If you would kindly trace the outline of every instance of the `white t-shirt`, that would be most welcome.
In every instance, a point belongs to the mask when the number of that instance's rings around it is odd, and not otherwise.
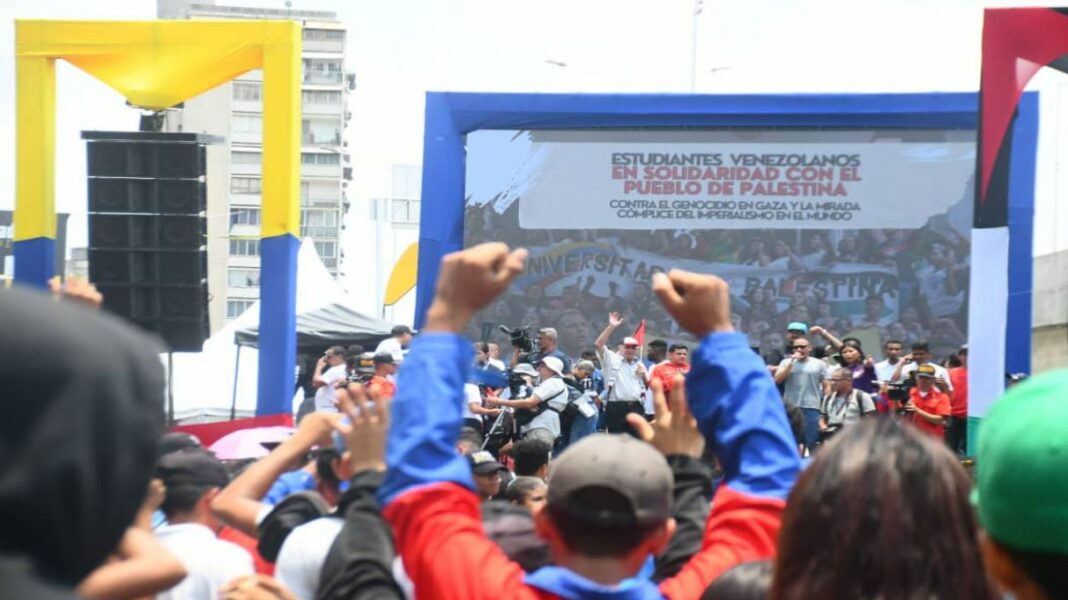
[[[898,363],[891,364],[888,359],[875,363],[874,367],[877,381],[882,382],[891,382],[892,377]],[[900,357],[897,362],[900,362]]]
[[[640,359],[636,358],[631,362],[626,361],[623,356],[605,347],[605,351],[600,356],[603,367],[603,374],[606,387],[610,384],[614,385],[611,393],[608,397],[608,401],[645,401],[645,369]]]
[[[314,600],[320,580],[320,573],[333,542],[340,533],[345,523],[344,519],[336,516],[326,516],[309,522],[294,529],[286,538],[280,549],[276,565],[275,578],[300,600]]]
[[[338,412],[334,404],[335,390],[335,386],[337,382],[346,376],[346,365],[342,364],[327,369],[320,377],[327,384],[317,389],[315,396],[315,409],[319,412]]]
[[[548,401],[550,407],[556,410],[563,410],[567,404],[568,396],[566,385],[560,377],[553,377],[544,381],[535,388],[533,395],[544,401]],[[560,434],[560,426],[559,415],[553,410],[544,409],[527,425],[520,429],[524,434],[531,430],[540,428],[548,430],[557,438]]]
[[[481,404],[481,394],[478,385],[469,383],[464,384],[465,401],[462,408],[463,410],[463,419],[479,419],[480,417],[471,411],[470,404]]]
[[[935,378],[941,377],[945,380],[948,390],[952,391],[953,389],[948,373],[946,369],[934,363],[926,363],[935,368]],[[911,373],[917,370],[918,366],[915,362],[913,362],[906,365],[902,368],[901,375],[902,379],[906,379]]]
[[[384,340],[376,347],[374,354],[391,353],[395,362],[402,362],[404,359],[404,355],[402,345],[398,339],[390,337]]]
[[[253,560],[247,551],[233,543],[217,539],[214,533],[206,526],[194,523],[163,525],[154,531],[158,541],[182,563],[189,574],[178,585],[156,596],[157,600],[205,600],[217,598],[220,588],[237,577],[254,574]]]

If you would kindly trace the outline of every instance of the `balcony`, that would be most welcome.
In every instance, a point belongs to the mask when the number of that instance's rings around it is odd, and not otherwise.
[[[231,175],[247,175],[260,176],[262,173],[262,164],[258,163],[241,163],[231,162]]]
[[[338,239],[339,229],[337,226],[316,226],[306,225],[301,227],[301,233],[302,237],[307,237],[322,241],[330,241]]]
[[[303,41],[302,48],[303,52],[317,52],[344,53],[345,45],[344,39],[339,40],[329,39],[331,40],[319,39],[308,39],[306,35]],[[308,30],[304,31],[307,35]]]
[[[314,85],[341,85],[343,78],[343,73],[339,71],[327,71],[309,70],[304,72],[303,83]]]
[[[301,199],[301,205],[305,207],[314,207],[337,208],[339,205],[339,199],[335,197],[332,198],[328,197],[302,196]]]
[[[341,146],[341,131],[334,131],[329,133],[312,131],[302,133],[302,143],[306,145],[329,146]]]
[[[301,177],[338,178],[341,174],[341,167],[336,165],[301,164]]]

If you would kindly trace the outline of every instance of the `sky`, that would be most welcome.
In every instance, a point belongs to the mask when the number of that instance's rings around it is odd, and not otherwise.
[[[982,8],[1017,4],[1000,0],[702,0],[694,38],[694,0],[392,0],[388,1],[292,0],[293,9],[334,10],[348,29],[347,69],[356,73],[357,87],[349,102],[353,116],[348,133],[356,178],[351,186],[354,210],[362,210],[359,201],[389,194],[390,165],[421,163],[424,96],[427,91],[646,93],[688,93],[691,89],[691,57],[696,54],[694,88],[698,93],[778,93],[974,91],[978,86]],[[85,245],[85,152],[81,129],[137,129],[137,115],[118,94],[74,68],[61,63],[58,76],[57,209],[71,213],[71,245]],[[7,131],[0,148],[0,208],[12,207],[14,190],[14,99],[13,18],[88,19],[149,19],[155,17],[155,1],[0,0],[0,131]],[[219,3],[282,8],[282,0]]]

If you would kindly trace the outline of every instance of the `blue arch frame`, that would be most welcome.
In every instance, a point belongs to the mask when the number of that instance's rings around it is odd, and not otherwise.
[[[442,256],[462,248],[465,188],[465,134],[482,129],[524,129],[736,126],[841,127],[963,129],[978,128],[978,94],[972,93],[826,95],[591,95],[427,93],[415,324],[421,328],[433,294]],[[1038,118],[1038,94],[1029,92],[1021,101],[1013,132],[1010,189],[1009,309],[1007,315],[1006,370],[1030,372],[1033,205]]]

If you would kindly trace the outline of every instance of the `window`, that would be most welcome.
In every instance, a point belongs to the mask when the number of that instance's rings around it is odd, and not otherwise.
[[[228,269],[228,283],[230,287],[237,288],[258,288],[260,285],[260,269],[234,268]]]
[[[262,84],[251,82],[234,82],[233,87],[233,99],[237,101],[242,101],[257,102],[262,101]]]
[[[240,194],[261,194],[261,178],[257,177],[231,177],[231,193]]]
[[[240,152],[234,151],[231,156],[231,162],[234,164],[254,164],[258,165],[262,163],[262,154],[255,152]]]
[[[327,258],[334,259],[337,255],[337,242],[331,241],[315,241],[315,247],[319,255],[319,256],[323,258],[325,263]]]
[[[235,209],[231,209],[230,218],[230,223],[231,227],[238,225],[260,225],[261,221],[261,209],[255,208],[239,208]]]
[[[342,104],[342,92],[334,90],[304,90],[302,96],[303,104]]]
[[[231,239],[229,243],[229,254],[232,256],[260,256],[260,240],[256,239]]]
[[[419,223],[420,200],[396,199],[392,199],[391,221],[395,223]]]
[[[307,144],[326,145],[341,145],[341,121],[330,119],[304,119],[302,122],[302,131],[303,143]]]
[[[302,153],[302,164],[307,165],[340,165],[340,155],[331,153]]]
[[[253,305],[255,301],[251,300],[231,300],[227,299],[227,319],[234,319],[238,317]]]
[[[337,60],[309,59],[304,59],[303,70],[304,68],[304,82],[309,83],[318,83],[322,84],[341,83],[342,79],[342,71],[341,62]]]
[[[321,29],[306,29],[303,30],[303,39],[308,40],[329,40],[331,41],[344,40],[345,36],[345,30]]]
[[[338,223],[338,212],[333,210],[302,210],[302,221],[304,225],[322,227],[336,227]]]
[[[233,132],[254,133],[262,133],[263,120],[261,115],[235,114],[232,119]]]

